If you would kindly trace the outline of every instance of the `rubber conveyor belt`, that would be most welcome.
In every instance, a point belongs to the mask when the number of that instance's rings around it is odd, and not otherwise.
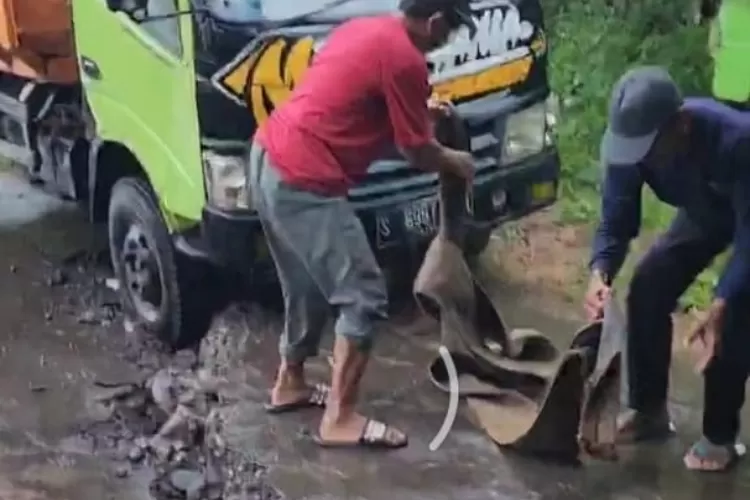
[[[427,252],[414,284],[414,294],[422,310],[439,322],[442,345],[449,351],[458,373],[457,388],[460,396],[466,399],[474,421],[499,445],[513,448],[523,453],[564,460],[579,460],[582,451],[600,458],[615,458],[616,419],[620,406],[622,340],[622,316],[614,302],[608,304],[604,322],[591,323],[576,333],[568,349],[560,350],[545,335],[530,329],[509,330],[501,318],[500,305],[487,291],[486,280],[490,273],[483,271],[481,259],[466,259],[463,249],[474,233],[473,219],[467,211],[465,201],[467,185],[464,181],[445,175],[440,176],[440,229]],[[436,134],[442,143],[468,151],[469,141],[462,122],[454,115],[437,124]],[[440,390],[451,392],[448,373],[442,358],[438,356],[429,367],[430,378]]]

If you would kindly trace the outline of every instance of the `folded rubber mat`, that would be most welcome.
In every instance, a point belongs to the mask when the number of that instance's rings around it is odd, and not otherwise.
[[[597,457],[610,459],[616,457],[615,442],[616,419],[620,406],[622,316],[615,302],[608,304],[604,322],[593,323],[578,331],[567,349],[559,349],[542,333],[529,329],[508,330],[500,315],[501,304],[487,292],[486,280],[491,274],[483,271],[481,259],[467,259],[464,250],[476,227],[466,205],[467,184],[462,180],[441,173],[439,191],[440,229],[428,249],[414,284],[415,298],[424,312],[439,321],[441,342],[450,354],[458,375],[456,391],[466,399],[473,419],[497,444],[530,454],[564,460],[577,460],[583,451]],[[454,116],[437,123],[436,134],[442,143],[465,150],[470,146],[464,125]],[[437,387],[446,392],[451,392],[448,372],[442,357],[438,356],[429,367],[430,378]]]

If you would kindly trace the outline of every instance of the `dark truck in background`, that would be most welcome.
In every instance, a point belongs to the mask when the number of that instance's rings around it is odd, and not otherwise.
[[[31,178],[82,204],[93,222],[107,223],[112,263],[125,306],[136,321],[176,347],[193,341],[207,330],[213,312],[212,297],[217,292],[206,283],[206,275],[236,276],[262,295],[275,273],[247,187],[246,152],[251,136],[272,111],[290,95],[334,26],[353,17],[397,12],[398,0],[34,0],[4,0],[0,6],[0,47],[14,56],[0,66],[0,152],[26,167]],[[435,96],[452,100],[469,130],[477,169],[472,195],[466,200],[484,230],[472,249],[477,254],[485,247],[494,228],[554,203],[561,169],[551,130],[555,123],[547,73],[547,37],[539,0],[478,0],[472,3],[479,31],[472,38],[462,32],[455,43],[428,56]],[[404,262],[418,263],[437,226],[437,176],[411,167],[395,152],[374,163],[364,183],[349,193],[384,269],[403,269]]]

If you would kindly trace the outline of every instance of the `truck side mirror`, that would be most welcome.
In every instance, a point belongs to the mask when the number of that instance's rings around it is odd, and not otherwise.
[[[111,12],[125,12],[131,14],[137,11],[142,10],[147,8],[148,4],[148,0],[107,0],[107,6]]]

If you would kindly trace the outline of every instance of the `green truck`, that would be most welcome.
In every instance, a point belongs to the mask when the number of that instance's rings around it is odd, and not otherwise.
[[[41,0],[66,6],[71,40],[70,56],[77,79],[57,80],[7,69],[0,80],[0,110],[8,128],[23,132],[0,137],[0,151],[28,168],[31,177],[82,203],[94,223],[106,223],[113,267],[126,305],[137,321],[174,346],[184,345],[204,333],[213,312],[207,299],[213,293],[194,269],[204,267],[237,277],[257,290],[274,284],[274,271],[247,187],[245,151],[257,126],[290,94],[334,26],[351,17],[396,12],[398,0],[332,0],[312,2],[296,0],[74,0]],[[434,94],[454,101],[468,128],[477,169],[471,209],[486,233],[473,251],[481,251],[495,228],[555,202],[561,168],[552,133],[555,122],[547,73],[548,41],[539,0],[479,0],[473,3],[478,29],[474,38],[463,32],[452,45],[429,56]],[[366,182],[349,193],[374,247],[386,270],[420,254],[437,229],[436,175],[410,168],[394,150],[372,165]]]

